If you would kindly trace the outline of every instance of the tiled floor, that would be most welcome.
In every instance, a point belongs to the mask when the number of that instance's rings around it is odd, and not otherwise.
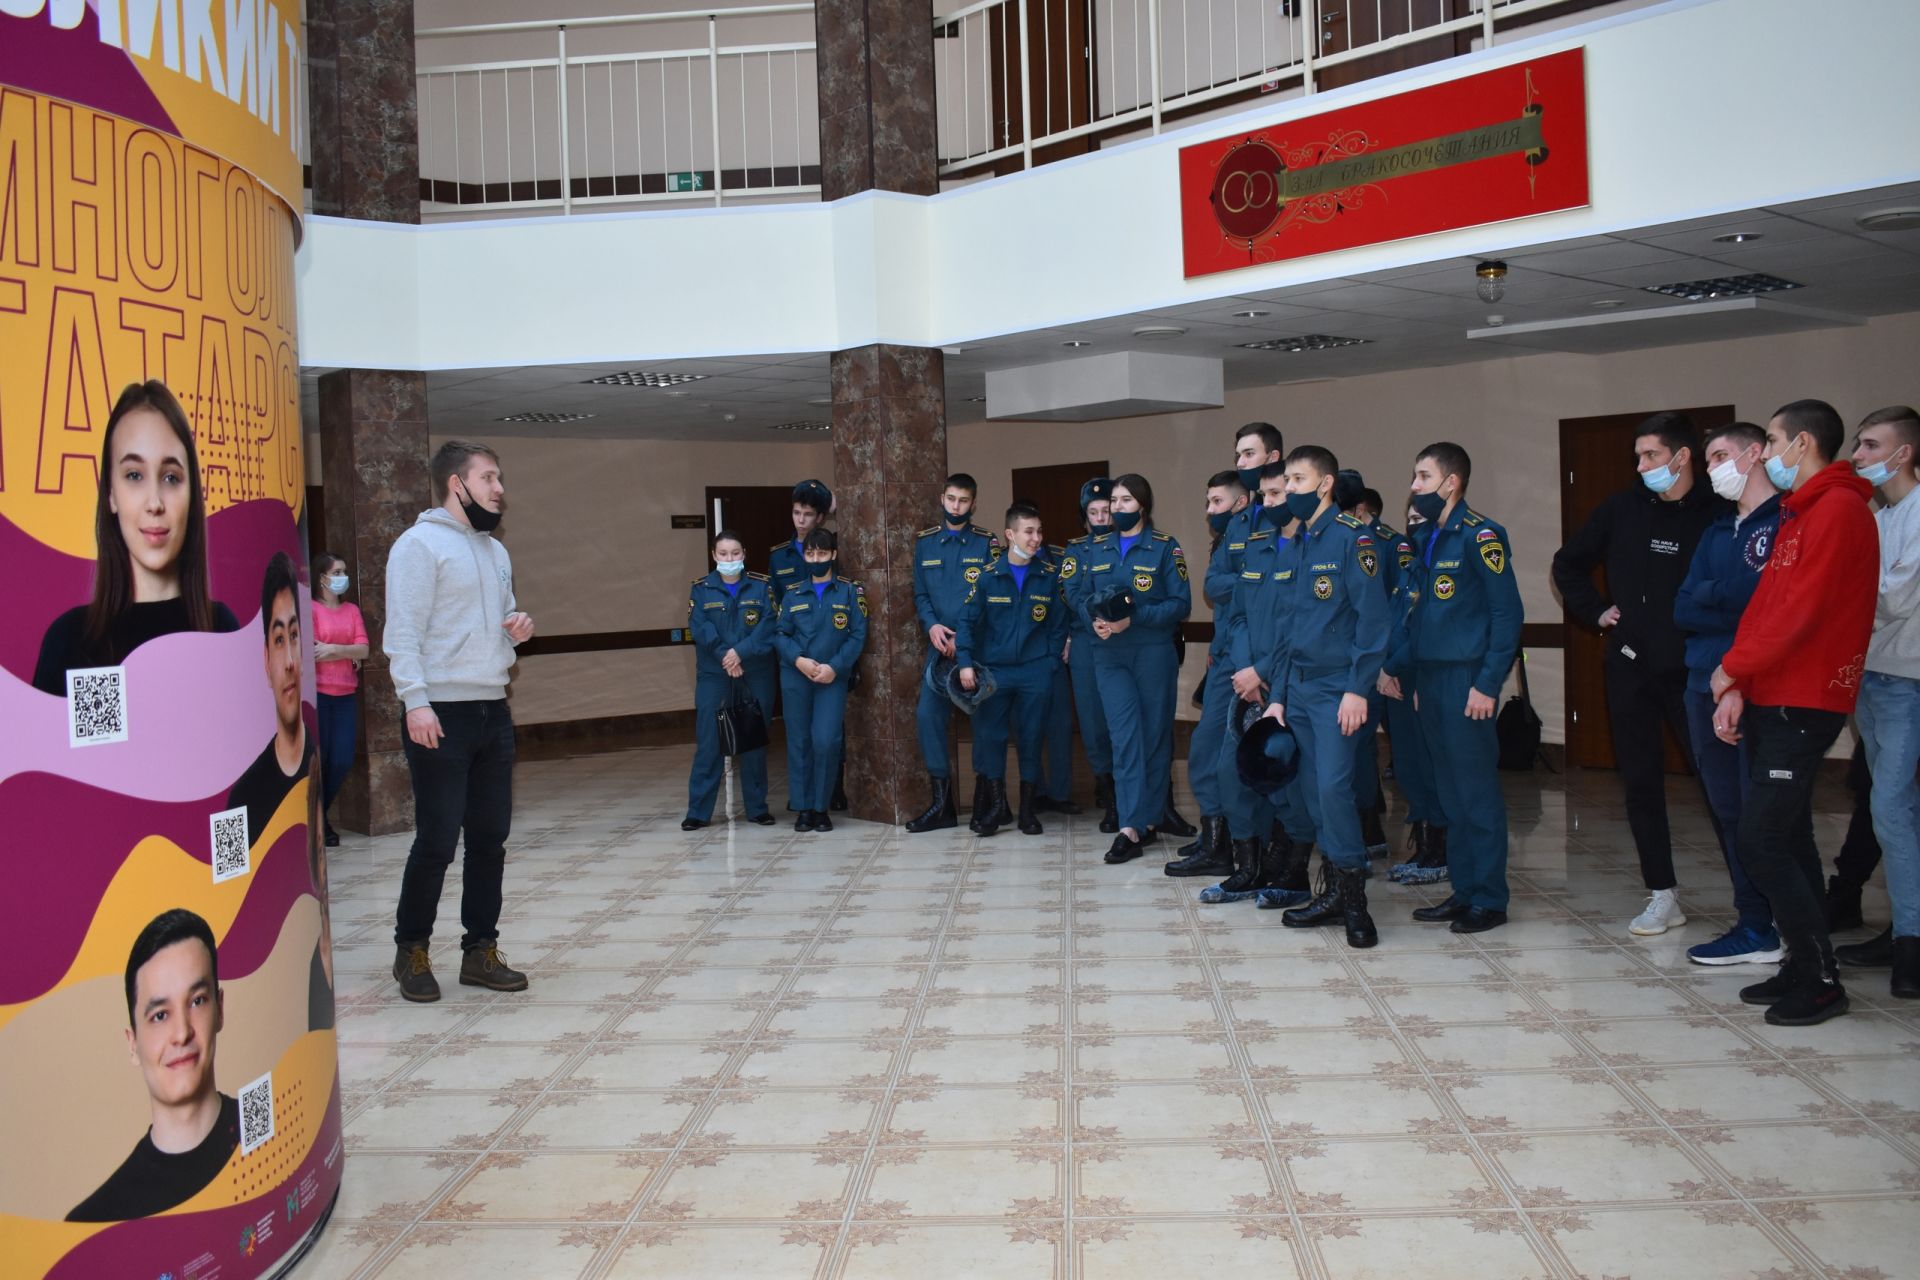
[[[1630,939],[1623,926],[1643,900],[1612,776],[1512,778],[1513,924],[1468,940],[1406,918],[1432,893],[1373,883],[1380,948],[1349,952],[1336,931],[1290,931],[1250,904],[1204,908],[1153,859],[1107,868],[1093,817],[1050,820],[1044,837],[919,836],[848,820],[827,836],[742,824],[682,835],[685,753],[655,750],[522,766],[508,877],[505,953],[533,976],[529,993],[501,996],[455,985],[458,881],[451,878],[436,961],[447,999],[409,1007],[392,990],[390,920],[407,838],[348,839],[331,863],[349,1160],[339,1209],[301,1274],[715,1277],[1333,1277],[1887,1280],[1920,1274],[1920,1007],[1890,999],[1881,973],[1853,983],[1854,1014],[1813,1031],[1771,1029],[1734,994],[1759,971],[1694,969],[1682,952],[1723,926],[1729,892],[1696,798],[1673,788],[1687,928],[1654,940]],[[1820,835],[1832,850],[1842,818],[1823,815]]]

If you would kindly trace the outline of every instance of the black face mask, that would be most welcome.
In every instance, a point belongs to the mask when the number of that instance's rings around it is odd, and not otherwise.
[[[1412,495],[1411,509],[1430,525],[1437,525],[1446,505],[1446,499],[1440,494],[1436,492]]]
[[[1235,513],[1231,511],[1208,513],[1207,520],[1211,531],[1216,535],[1223,535],[1231,521]]]
[[[481,532],[492,532],[502,521],[502,512],[488,510],[473,500],[462,478],[460,482],[463,495],[461,502],[463,512],[472,527]]]
[[[1259,487],[1263,467],[1245,468],[1236,468],[1237,476],[1242,486],[1250,494],[1254,495],[1254,501],[1259,502]]]
[[[1122,534],[1126,534],[1139,525],[1143,513],[1137,509],[1132,511],[1115,511],[1110,514],[1112,528]]]
[[[816,580],[827,580],[833,576],[835,560],[830,560],[820,562],[807,562],[812,577]]]
[[[941,508],[941,516],[944,523],[949,527],[957,530],[967,526],[971,517],[971,512],[962,514],[957,516],[947,512],[943,504]]]

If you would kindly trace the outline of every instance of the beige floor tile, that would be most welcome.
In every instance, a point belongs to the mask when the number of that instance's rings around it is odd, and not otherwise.
[[[933,1088],[895,1101],[880,1138],[881,1145],[932,1143],[1013,1144],[1034,1133],[1057,1130],[1063,1121],[1059,1096],[1029,1096],[1019,1089],[997,1088]]]
[[[876,966],[847,965],[837,966],[806,967],[797,971],[789,991],[790,995],[828,998],[873,998],[916,992],[924,986],[928,969],[923,966]]]
[[[1062,1021],[1062,1004],[1057,998],[1033,999],[1011,996],[965,996],[942,992],[929,998],[921,1013],[919,1027],[922,1033],[960,1036],[1036,1034],[1060,1034]]]
[[[666,1089],[692,1078],[706,1078],[720,1072],[729,1059],[725,1047],[713,1052],[700,1042],[633,1041],[616,1042],[603,1039],[563,1076],[554,1082],[556,1088],[569,1090],[616,1089]]]
[[[1343,1212],[1454,1207],[1463,1204],[1481,1204],[1494,1186],[1465,1150],[1431,1150],[1427,1143],[1397,1140],[1310,1142],[1287,1156],[1287,1165],[1295,1187],[1303,1198],[1300,1206],[1331,1206]]]
[[[520,1103],[489,1094],[434,1092],[377,1095],[344,1129],[349,1150],[354,1152],[385,1149],[485,1149],[515,1116]]]
[[[1444,1025],[1414,1040],[1414,1046],[1425,1062],[1436,1072],[1530,1070],[1575,1065],[1570,1059],[1589,1062],[1591,1055],[1583,1053],[1579,1045],[1556,1029],[1542,1026],[1476,1025]]]
[[[1160,1035],[1101,1036],[1092,1041],[1078,1037],[1073,1046],[1076,1074],[1123,1081],[1163,1080],[1186,1081],[1201,1078],[1214,1078],[1221,1072],[1234,1073],[1235,1064],[1225,1037],[1193,1037]]]
[[[1826,1097],[1796,1077],[1761,1063],[1755,1066],[1723,1065],[1666,1068],[1651,1072],[1635,1072],[1634,1083],[1668,1119],[1677,1124],[1802,1119],[1807,1113],[1804,1108],[1828,1105]]]
[[[867,1202],[899,1201],[903,1214],[912,1218],[951,1217],[1021,1217],[1031,1212],[1035,1201],[1057,1201],[1063,1193],[1063,1145],[1050,1153],[1045,1148],[939,1148],[904,1151],[898,1161],[877,1161],[862,1197]]]
[[[621,1038],[640,1037],[650,1040],[704,1040],[712,1038],[743,1038],[753,1026],[760,1014],[759,1006],[662,998],[657,1004],[644,1003],[618,1021],[610,1030]]]
[[[1268,1197],[1276,1193],[1268,1163],[1257,1155],[1258,1147],[1223,1148],[1213,1145],[1134,1145],[1094,1148],[1095,1159],[1082,1152],[1076,1173],[1076,1204],[1104,1205],[1113,1214],[1218,1212],[1242,1195]]]
[[[1600,1070],[1584,1071],[1521,1073],[1482,1077],[1443,1077],[1440,1082],[1469,1120],[1469,1127],[1477,1132],[1532,1132],[1565,1129],[1618,1128],[1624,1123],[1656,1127],[1660,1121],[1653,1115],[1637,1109],[1634,1101]]]
[[[1731,1129],[1732,1140],[1714,1144],[1706,1150],[1715,1163],[1732,1178],[1751,1180],[1737,1184],[1750,1195],[1761,1196],[1887,1192],[1909,1188],[1920,1181],[1920,1166],[1856,1121],[1842,1120],[1832,1125],[1757,1126]]]
[[[372,1220],[390,1223],[411,1221],[439,1199],[441,1191],[478,1158],[444,1159],[432,1155],[367,1153],[353,1153],[346,1162],[353,1175],[343,1175],[340,1194],[334,1212],[335,1221]]]
[[[1054,1078],[1062,1071],[1065,1040],[1021,1040],[977,1038],[915,1040],[909,1044],[908,1074],[942,1084],[974,1084],[1015,1083],[1031,1077]]]
[[[1413,986],[1381,996],[1396,1022],[1409,1025],[1428,1023],[1500,1022],[1511,1017],[1536,1014],[1538,1008],[1517,988],[1507,984],[1481,983],[1451,986]]]
[[[714,1149],[677,1155],[641,1217],[672,1210],[674,1218],[776,1220],[799,1214],[803,1217],[836,1216],[832,1207],[844,1203],[854,1173],[851,1165],[817,1162],[812,1152],[791,1152]]]
[[[1376,1074],[1383,1064],[1390,1070],[1408,1065],[1408,1058],[1391,1038],[1361,1038],[1347,1031],[1283,1031],[1257,1039],[1241,1036],[1249,1062],[1260,1068],[1283,1068],[1295,1076]]]
[[[429,1221],[542,1221],[623,1222],[652,1172],[665,1160],[664,1152],[644,1156],[645,1162],[628,1153],[559,1151],[499,1152],[488,1156],[425,1215]]]
[[[582,1038],[609,1027],[614,1012],[609,1004],[564,1004],[538,1000],[529,1002],[500,1002],[487,1007],[456,1035],[455,1039],[506,1043],[510,1042],[544,1044],[563,1037]]]
[[[1160,1033],[1185,1032],[1207,1034],[1224,1034],[1227,1026],[1217,1015],[1215,1003],[1200,992],[1197,999],[1181,995],[1126,993],[1077,996],[1074,1009],[1075,1031],[1116,1029]]]
[[[897,1280],[901,1277],[961,1280],[1050,1280],[1059,1274],[1065,1223],[1055,1220],[1024,1220],[1016,1227],[963,1224],[925,1224],[888,1221],[858,1224],[852,1229],[852,1244],[842,1275],[850,1280]]]
[[[1491,1211],[1472,1217],[1458,1216],[1377,1217],[1357,1219],[1338,1229],[1311,1230],[1320,1219],[1307,1219],[1329,1280],[1403,1280],[1414,1275],[1426,1280],[1545,1280],[1556,1273],[1527,1241],[1518,1213]]]
[[[547,1094],[502,1142],[503,1148],[549,1150],[568,1148],[657,1147],[672,1145],[693,1115],[696,1103],[674,1094],[585,1090]]]
[[[1249,1214],[1223,1221],[1218,1219],[1192,1220],[1084,1219],[1076,1221],[1074,1237],[1075,1273],[1087,1280],[1138,1280],[1142,1277],[1233,1275],[1289,1280],[1302,1273],[1287,1242],[1288,1219]]]
[[[1712,1177],[1656,1129],[1628,1134],[1530,1134],[1521,1149],[1499,1151],[1494,1157],[1519,1189],[1522,1201],[1530,1207],[1546,1207],[1566,1203],[1592,1204],[1637,1201],[1675,1201],[1685,1198],[1691,1186],[1718,1189]]]
[[[785,978],[787,971],[777,968],[720,967],[704,964],[697,968],[676,968],[665,971],[654,988],[655,994],[691,999],[764,996],[776,991]]]
[[[1119,1085],[1077,1098],[1077,1135],[1096,1141],[1203,1141],[1211,1138],[1241,1140],[1257,1138],[1258,1130],[1243,1089],[1231,1082],[1213,1089],[1191,1084],[1147,1085]]]
[[[422,1059],[406,1079],[409,1084],[432,1089],[471,1090],[536,1088],[558,1075],[582,1045],[554,1044],[495,1044],[475,1042],[455,1042]]]
[[[1175,961],[1114,959],[1081,961],[1074,965],[1074,985],[1081,990],[1096,988],[1115,992],[1176,990],[1187,984],[1209,982],[1207,967],[1196,960]],[[1222,966],[1222,981],[1227,980]]]
[[[1037,988],[1059,987],[1063,981],[1064,967],[1058,963],[1038,964],[1015,962],[989,963],[942,963],[934,969],[931,990],[969,995],[1023,995]]]
[[[1891,1277],[1905,1274],[1913,1268],[1915,1223],[1920,1220],[1920,1200],[1909,1196],[1903,1198],[1795,1203],[1791,1212],[1772,1215],[1777,1226],[1789,1232],[1827,1266],[1830,1274],[1846,1277],[1879,1274]]]
[[[1758,1222],[1726,1213],[1726,1206],[1715,1205],[1689,1210],[1640,1210],[1548,1215],[1545,1229],[1579,1274],[1648,1277],[1704,1277],[1797,1276],[1809,1274],[1767,1236]],[[1567,1218],[1565,1225],[1555,1225],[1554,1218]]]
[[[410,1229],[376,1273],[385,1280],[440,1280],[447,1275],[502,1273],[560,1278],[581,1275],[617,1233],[617,1227],[501,1227],[456,1223],[430,1223]]]
[[[718,1277],[750,1277],[754,1280],[807,1280],[816,1275],[830,1245],[807,1239],[789,1240],[792,1229],[786,1226],[715,1226],[669,1221],[638,1223],[621,1238],[615,1258],[605,1274],[611,1280],[713,1280]]]
[[[896,1057],[893,1048],[866,1047],[863,1043],[821,1041],[796,1041],[786,1044],[755,1045],[734,1078],[743,1086],[758,1081],[772,1087],[836,1087],[885,1077]]]
[[[881,1097],[878,1092],[844,1094],[822,1090],[790,1090],[770,1091],[729,1089],[720,1092],[699,1130],[702,1135],[727,1134],[743,1145],[864,1147],[871,1136]]]
[[[1283,1091],[1269,1089],[1263,1096],[1267,1113],[1274,1131],[1337,1136],[1348,1135],[1404,1135],[1413,1131],[1414,1124],[1431,1125],[1444,1118],[1439,1102],[1427,1086],[1415,1080],[1410,1087],[1397,1088],[1384,1081],[1367,1078],[1327,1078],[1288,1084]]]

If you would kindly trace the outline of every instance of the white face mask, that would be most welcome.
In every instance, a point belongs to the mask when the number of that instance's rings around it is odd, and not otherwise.
[[[716,561],[716,569],[725,577],[736,577],[744,571],[744,560],[738,561]]]
[[[1017,545],[1009,544],[1007,551],[1010,562],[1017,565],[1023,565],[1029,563],[1033,557]]]
[[[350,581],[349,577],[344,574],[330,575],[326,580],[326,586],[333,594],[338,595],[344,594],[348,588]]]
[[[1730,501],[1738,501],[1744,491],[1748,476],[1737,469],[1738,458],[1730,458],[1709,469],[1709,478],[1712,489],[1719,496]]]

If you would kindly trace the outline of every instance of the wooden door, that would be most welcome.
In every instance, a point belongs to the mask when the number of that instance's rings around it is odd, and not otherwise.
[[[706,488],[704,512],[709,524],[708,537],[722,528],[729,529],[743,538],[749,570],[765,574],[770,571],[769,557],[772,546],[793,538],[791,486],[727,486]],[[716,524],[716,502],[719,506]]]
[[[1091,123],[1093,116],[1093,36],[1085,0],[1029,0],[1027,11],[1027,80],[1032,95],[1030,118],[1034,138]],[[987,14],[988,93],[995,145],[1016,145],[1023,142],[1018,27],[1016,6],[1004,6]],[[1034,163],[1038,165],[1086,153],[1094,149],[1091,133],[1035,149]],[[1024,157],[1016,154],[996,162],[993,171],[1002,175],[1023,169]]]
[[[1321,0],[1318,53],[1324,57],[1422,29],[1475,12],[1470,0]],[[1389,73],[1441,61],[1471,51],[1473,31],[1457,31],[1322,68],[1316,67],[1314,77],[1316,89],[1331,89]]]
[[[1559,421],[1563,543],[1584,525],[1601,502],[1627,485],[1637,484],[1632,448],[1639,425],[1657,409]],[[1601,633],[1570,619],[1566,628],[1565,686],[1567,763],[1576,768],[1616,768],[1605,696],[1604,669],[1606,642]],[[1681,409],[1702,432],[1736,421],[1734,406],[1722,405]],[[1672,774],[1691,773],[1691,764],[1670,732],[1666,737],[1665,769]],[[1604,568],[1596,570],[1602,589],[1606,589]]]
[[[1105,460],[1012,469],[1011,486],[1014,501],[1029,501],[1041,511],[1044,535],[1048,544],[1061,545],[1084,532],[1079,506],[1079,492],[1086,481],[1110,474]],[[976,513],[976,522],[998,534],[1002,513]]]

